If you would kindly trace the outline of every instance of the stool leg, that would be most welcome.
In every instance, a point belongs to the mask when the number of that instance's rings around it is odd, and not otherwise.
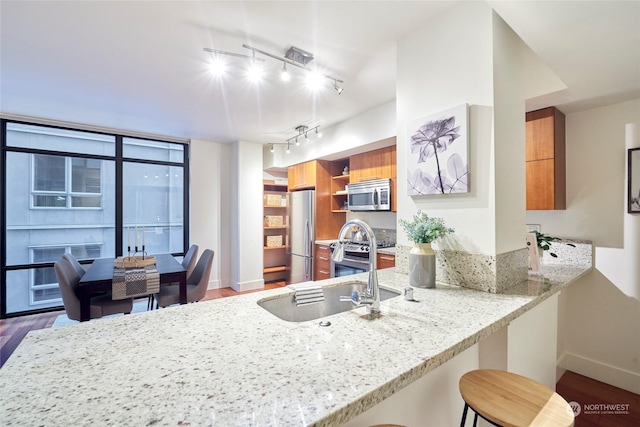
[[[478,417],[478,413],[474,411],[474,418],[473,427],[476,427],[477,425]]]
[[[465,426],[466,418],[469,406],[465,401],[465,404],[462,416],[460,427],[464,427]]]

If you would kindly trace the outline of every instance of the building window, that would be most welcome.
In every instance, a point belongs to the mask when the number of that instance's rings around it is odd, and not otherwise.
[[[31,290],[31,304],[37,304],[59,303],[62,301],[57,278],[53,267],[46,267],[32,269]],[[78,260],[93,259],[100,257],[102,244],[80,244],[76,245],[60,246],[37,248],[38,247],[31,248],[31,259],[34,264],[38,264],[58,261],[64,253],[69,253],[75,256]]]
[[[32,164],[33,168],[32,207],[37,208],[102,208],[102,160],[51,155],[34,154]]]

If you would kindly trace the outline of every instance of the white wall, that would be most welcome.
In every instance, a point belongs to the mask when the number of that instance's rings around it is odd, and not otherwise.
[[[229,223],[230,187],[231,149],[229,145],[197,140],[192,140],[190,146],[190,189],[191,193],[190,220],[190,242],[199,245],[200,253],[207,248],[214,250],[214,262],[210,279],[209,288],[215,288],[231,286],[231,273],[230,232]]]
[[[638,122],[640,118],[640,99],[604,107],[570,114],[566,116],[567,191],[567,209],[563,211],[527,211],[527,223],[541,224],[543,232],[557,236],[592,240],[596,248],[595,271],[570,286],[560,297],[560,309],[559,354],[562,367],[640,394],[640,335],[637,330],[640,323],[640,301],[625,294],[619,283],[615,283],[602,272],[613,270],[623,271],[637,267],[638,260],[627,261],[625,254],[630,249],[629,242],[637,247],[640,235],[624,228],[626,214],[625,203],[626,179],[624,175],[626,154],[625,143],[626,123]],[[603,251],[618,251],[616,257],[598,256]],[[634,215],[636,222],[640,216]]]
[[[346,157],[351,154],[362,151],[362,147],[395,136],[396,132],[396,122],[395,101],[392,101],[327,128],[320,126],[323,135],[321,139],[313,138],[310,143],[303,143],[299,146],[291,146],[289,155],[284,153],[286,145],[276,145],[273,155],[269,150],[269,146],[265,146],[264,153],[265,161],[264,168],[285,168],[292,165],[320,158],[335,158]]]

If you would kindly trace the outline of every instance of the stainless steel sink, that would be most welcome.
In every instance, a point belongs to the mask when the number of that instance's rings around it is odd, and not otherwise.
[[[317,319],[354,309],[353,304],[349,301],[340,301],[340,296],[349,296],[355,291],[362,291],[366,289],[366,282],[360,281],[352,281],[337,286],[323,287],[324,301],[307,305],[297,306],[294,299],[294,293],[283,295],[275,298],[259,300],[258,305],[279,318],[286,321],[295,322],[299,322]],[[392,290],[380,288],[380,300],[383,301],[400,295],[400,293]]]

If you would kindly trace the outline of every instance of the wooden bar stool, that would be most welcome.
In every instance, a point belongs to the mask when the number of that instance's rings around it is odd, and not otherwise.
[[[459,389],[465,404],[461,422],[461,427],[465,424],[467,414],[469,407],[475,412],[473,425],[476,426],[478,415],[494,425],[503,427],[532,426],[570,427],[574,425],[574,414],[568,403],[559,395],[547,387],[535,381],[521,375],[499,370],[481,369],[468,372],[462,376],[459,382]]]

